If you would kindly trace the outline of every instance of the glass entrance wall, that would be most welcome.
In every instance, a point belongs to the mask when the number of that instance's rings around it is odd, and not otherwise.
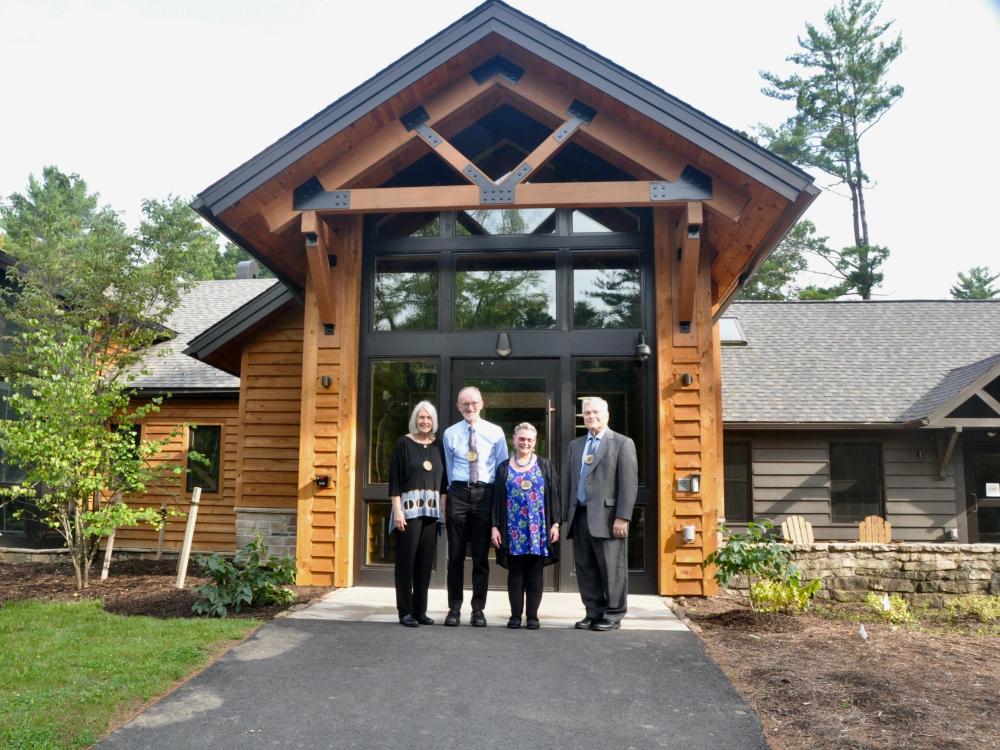
[[[468,381],[481,388],[486,404],[484,418],[502,425],[509,440],[515,424],[528,420],[539,430],[537,452],[561,466],[567,444],[584,430],[577,417],[581,395],[598,395],[609,401],[612,428],[631,436],[637,444],[641,485],[632,522],[629,550],[630,587],[635,593],[655,591],[656,439],[650,404],[655,402],[655,359],[637,360],[636,345],[640,331],[653,343],[655,306],[652,296],[652,246],[645,230],[649,212],[611,209],[583,214],[564,209],[541,209],[524,215],[517,211],[441,213],[434,222],[427,215],[408,221],[391,217],[370,217],[363,261],[361,376],[360,431],[368,439],[359,441],[358,513],[356,519],[356,580],[363,585],[391,585],[395,543],[388,527],[387,465],[396,439],[405,432],[410,408],[423,397],[438,406],[442,430],[460,417],[454,404],[458,386]],[[562,563],[552,567],[552,584],[563,590],[575,590],[571,543],[563,545]],[[433,586],[444,586],[446,544],[441,540]],[[389,237],[387,227],[400,228]]]

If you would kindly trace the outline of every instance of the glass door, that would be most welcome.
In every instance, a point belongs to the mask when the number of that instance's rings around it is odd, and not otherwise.
[[[966,483],[968,495],[967,511],[969,538],[970,543],[1000,543],[1000,446],[992,444],[966,444],[965,449]]]
[[[559,361],[554,359],[454,359],[452,363],[450,424],[462,419],[457,407],[457,397],[460,390],[468,386],[475,386],[481,391],[484,403],[482,418],[501,427],[507,439],[509,453],[513,452],[512,439],[515,426],[523,422],[531,423],[537,430],[536,454],[553,461],[558,469],[558,433],[556,418],[557,386],[559,382]],[[506,589],[506,571],[495,564],[495,557],[491,549],[490,589]],[[556,579],[554,570],[558,565],[545,567],[545,585],[548,590],[554,589]],[[439,544],[438,555],[438,568],[445,569],[446,551]],[[471,562],[467,557],[465,577],[467,585],[471,584]]]

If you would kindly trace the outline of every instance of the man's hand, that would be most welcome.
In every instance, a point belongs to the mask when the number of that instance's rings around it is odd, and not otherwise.
[[[616,518],[613,524],[612,533],[614,538],[627,538],[629,527],[629,521],[621,518]]]
[[[550,543],[554,544],[559,541],[559,524],[557,523],[551,526],[549,535]]]

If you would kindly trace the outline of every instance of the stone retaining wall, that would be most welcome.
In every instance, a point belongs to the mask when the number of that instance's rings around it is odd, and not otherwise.
[[[863,600],[869,591],[896,593],[914,604],[939,604],[949,596],[968,594],[985,594],[1000,595],[1000,544],[895,544],[817,543],[791,546],[792,560],[799,568],[804,580],[819,578],[823,583],[817,598],[845,601]],[[747,586],[744,580],[732,588],[745,591]]]
[[[253,541],[255,530],[260,532],[271,556],[275,557],[296,556],[296,539],[297,525],[296,510],[292,509],[236,507],[236,545],[238,549]]]

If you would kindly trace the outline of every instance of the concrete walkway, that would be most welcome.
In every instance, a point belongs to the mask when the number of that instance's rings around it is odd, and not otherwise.
[[[574,631],[571,624],[583,613],[576,595],[545,593],[540,614],[544,625],[539,631],[505,629],[508,612],[504,592],[491,592],[486,614],[491,628],[468,627],[468,604],[460,627],[426,626],[408,629],[397,624],[391,589],[356,589],[337,591],[322,601],[267,624],[205,671],[97,745],[104,750],[140,750],[284,748],[408,748],[509,750],[514,747],[717,750],[767,749],[758,721],[715,665],[705,655],[696,636],[675,619],[660,597],[629,596],[630,612],[619,632]],[[440,622],[445,614],[443,592],[434,592],[430,615]]]

